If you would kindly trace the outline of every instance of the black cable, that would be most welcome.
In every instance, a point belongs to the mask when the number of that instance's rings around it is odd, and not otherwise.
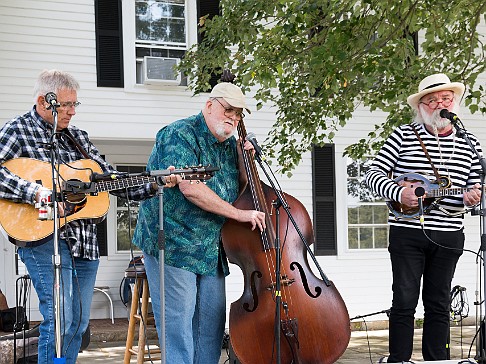
[[[365,326],[365,330],[367,342],[368,351],[370,363],[372,364],[374,363],[372,357],[370,340],[369,339],[368,331],[367,322],[364,317],[367,317],[372,316],[384,313],[389,317],[390,313],[390,309],[386,309],[388,310],[383,310],[378,312],[370,313],[372,314],[360,315],[349,319],[352,321],[356,319],[362,319],[363,322]]]
[[[482,260],[484,260],[483,259],[479,253],[468,249],[462,248],[460,248],[448,247],[436,242],[428,236],[425,230],[425,228],[422,224],[421,229],[425,237],[432,243],[439,247],[450,250],[455,250],[464,252],[468,252],[473,254],[477,256],[476,257]]]

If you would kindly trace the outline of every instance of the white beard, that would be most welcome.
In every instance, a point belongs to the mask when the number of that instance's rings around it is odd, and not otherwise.
[[[427,105],[420,104],[416,116],[415,121],[419,123],[423,123],[424,125],[429,126],[436,132],[445,128],[451,123],[449,119],[443,118],[440,115],[441,109],[436,109],[431,115],[426,112]],[[455,104],[452,111],[453,113],[457,114],[459,110],[459,105]]]
[[[218,125],[215,127],[215,131],[216,135],[217,135],[225,140],[231,137],[235,132],[236,128],[231,128],[233,129],[229,132],[226,132],[225,127],[225,125]]]

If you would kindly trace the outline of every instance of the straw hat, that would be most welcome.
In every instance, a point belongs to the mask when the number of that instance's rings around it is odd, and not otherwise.
[[[464,84],[457,82],[451,82],[448,76],[444,74],[440,73],[431,75],[423,79],[420,83],[418,89],[418,93],[411,95],[406,99],[408,103],[412,108],[417,109],[420,99],[427,94],[443,90],[449,90],[454,92],[456,98],[459,99],[461,98],[465,90]]]
[[[249,108],[248,108],[246,104],[244,95],[239,87],[231,83],[227,82],[222,82],[216,85],[215,85],[211,92],[209,96],[211,98],[223,98],[227,103],[233,107],[238,108],[242,108],[246,109],[250,114],[251,112]]]

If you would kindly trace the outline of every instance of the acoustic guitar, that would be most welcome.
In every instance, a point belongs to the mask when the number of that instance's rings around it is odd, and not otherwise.
[[[420,188],[424,189],[425,197],[423,201],[423,213],[428,214],[440,200],[448,196],[459,195],[469,190],[469,188],[455,187],[457,188],[450,188],[450,181],[448,177],[442,176],[440,180],[431,181],[427,178],[417,173],[406,173],[394,179],[395,183],[399,183],[403,186],[410,187],[415,189]],[[387,200],[386,203],[388,208],[392,212],[396,219],[404,218],[412,219],[416,219],[420,218],[420,214],[419,207],[411,207],[396,201]]]
[[[65,216],[59,219],[59,228],[73,220],[101,218],[108,213],[109,205],[108,191],[116,190],[139,186],[149,183],[156,182],[157,177],[143,174],[134,176],[124,175],[104,175],[98,162],[88,159],[83,159],[59,166],[58,177],[62,182],[60,188],[65,204]],[[18,203],[5,199],[0,199],[0,224],[9,236],[12,243],[21,246],[34,246],[43,244],[54,231],[54,220],[38,220],[39,212],[32,204]],[[52,189],[52,171],[50,163],[30,158],[17,158],[5,162],[2,166],[23,179],[40,184],[48,189]],[[219,168],[208,166],[199,166],[173,170],[169,173],[181,175],[182,179],[205,181],[211,178]],[[92,182],[92,175],[101,176],[103,180]]]

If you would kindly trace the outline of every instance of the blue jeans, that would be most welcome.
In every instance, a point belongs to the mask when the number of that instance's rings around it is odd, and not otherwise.
[[[217,364],[220,358],[226,318],[225,278],[222,269],[216,277],[195,274],[186,270],[164,265],[165,285],[165,316],[166,362],[181,364]],[[159,338],[161,337],[160,322],[160,273],[158,261],[155,257],[145,254],[143,258],[148,279],[153,311]]]
[[[451,284],[456,266],[464,245],[464,236],[463,231],[444,231],[424,230],[433,241],[455,250],[439,247],[428,240],[420,229],[391,226],[388,247],[391,259],[393,276],[393,299],[389,322],[389,347],[390,355],[387,362],[400,362],[410,360],[413,348],[414,322],[414,316],[419,297],[421,282],[423,282],[422,297],[424,308],[424,321],[422,341],[422,354],[425,361],[443,360],[448,359],[447,349],[449,329],[450,311],[450,298]]]
[[[69,247],[64,240],[59,240],[59,254],[61,258],[61,280],[60,284],[61,314],[61,326],[62,352],[60,357],[65,358],[67,364],[75,364],[81,344],[82,336],[89,325],[90,309],[99,261],[92,261],[80,258],[74,258],[74,269]],[[52,240],[37,247],[26,247],[18,249],[19,256],[27,269],[39,299],[39,310],[43,317],[39,330],[40,332],[38,343],[38,364],[52,364],[56,355],[54,284],[54,267],[53,263],[54,245]]]

